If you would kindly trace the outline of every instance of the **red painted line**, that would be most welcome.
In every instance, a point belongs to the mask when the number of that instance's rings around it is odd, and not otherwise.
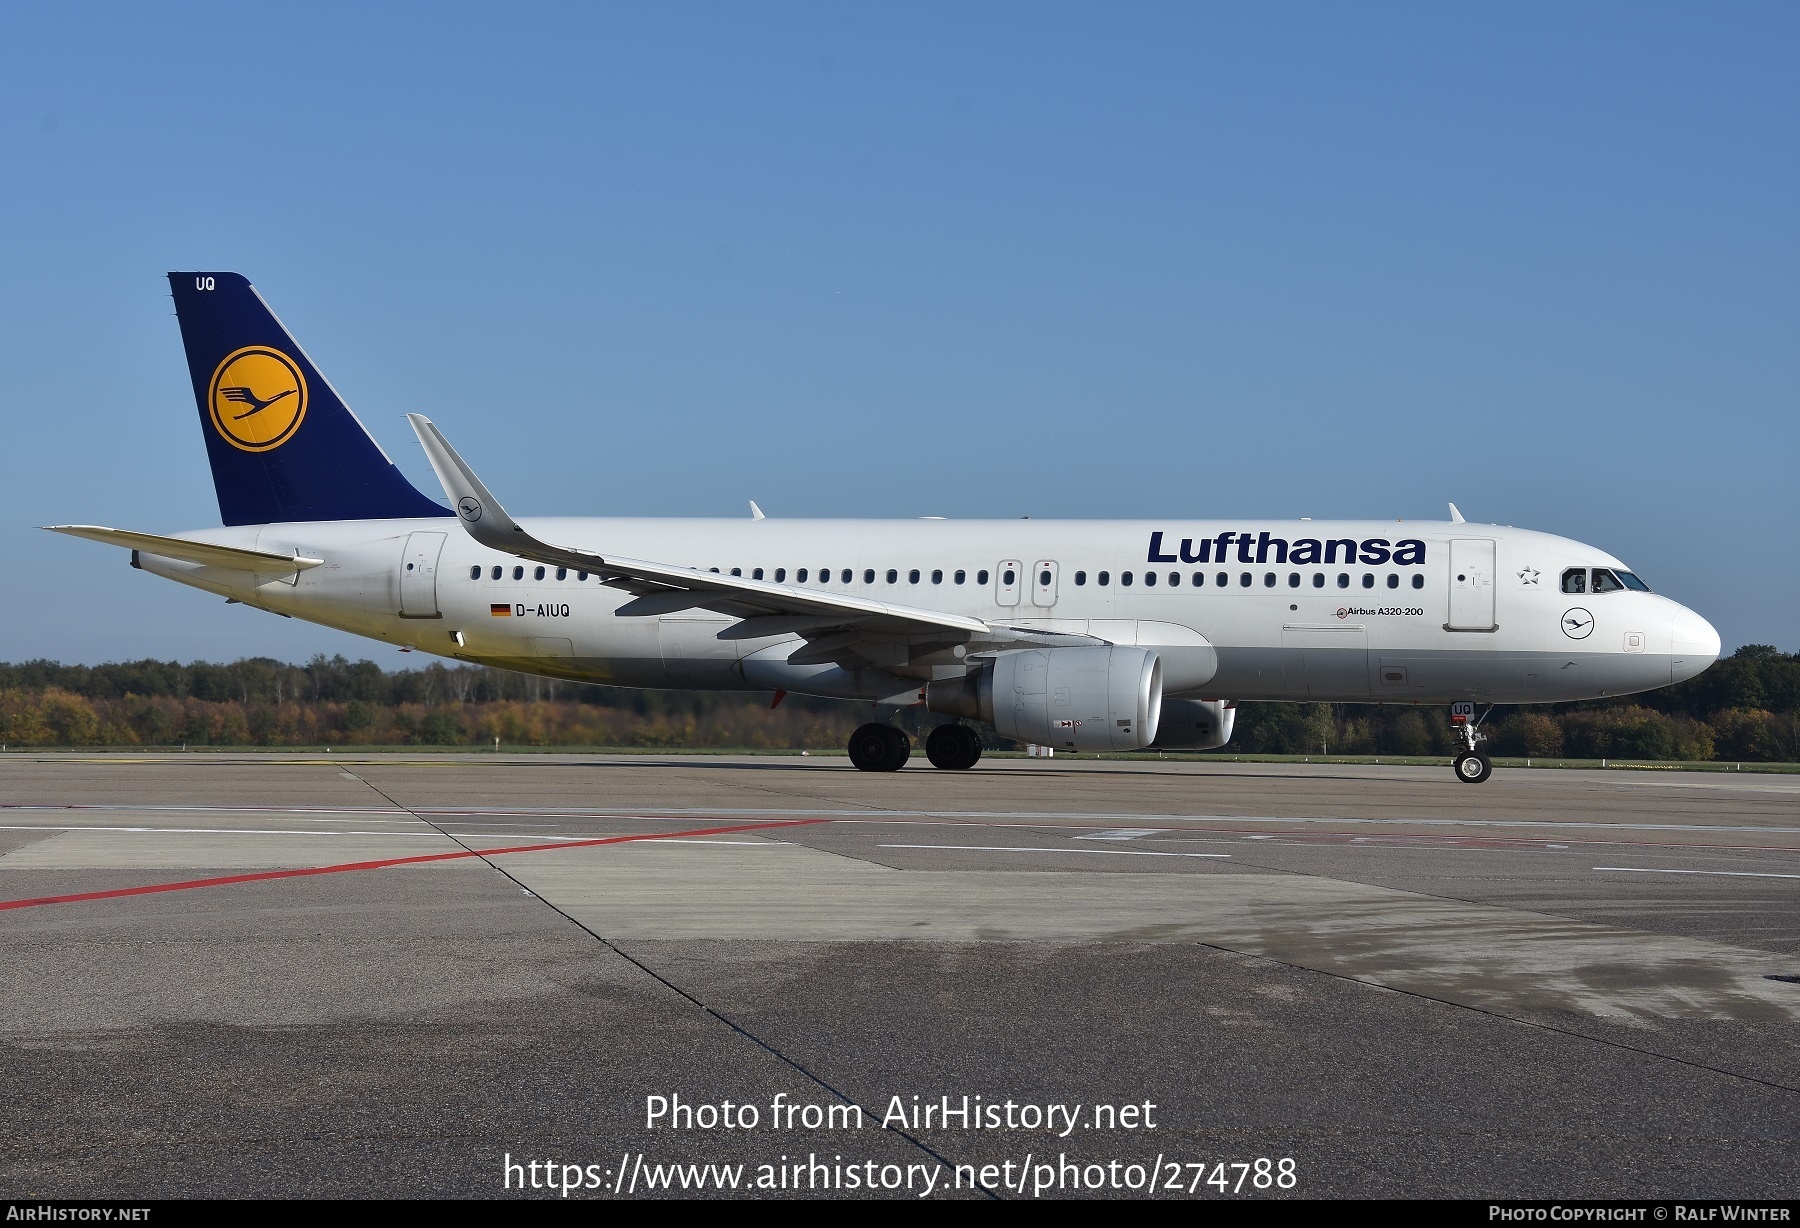
[[[306,868],[271,871],[149,885],[103,891],[6,901],[0,901],[0,911],[229,885],[241,883],[379,869],[395,866],[472,858],[589,847],[652,840],[706,836],[828,822],[824,818],[768,821],[666,833],[636,834],[583,840],[449,852]]]

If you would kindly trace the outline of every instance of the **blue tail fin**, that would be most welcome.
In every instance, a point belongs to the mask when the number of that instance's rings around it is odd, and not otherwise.
[[[171,272],[169,276],[224,525],[314,520],[376,519],[450,516],[450,511],[417,491],[401,474],[334,391],[246,279],[230,272]]]

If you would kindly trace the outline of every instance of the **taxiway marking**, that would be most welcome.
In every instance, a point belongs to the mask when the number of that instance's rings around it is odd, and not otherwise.
[[[637,842],[700,837],[824,822],[816,819],[796,819],[658,834],[651,833],[476,850],[462,849],[457,851],[308,868],[277,870],[102,891],[7,901],[0,901],[0,911],[238,884],[243,883],[386,868],[393,866]]]

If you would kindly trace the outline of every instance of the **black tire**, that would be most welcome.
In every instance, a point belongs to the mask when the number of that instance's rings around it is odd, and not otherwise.
[[[888,737],[890,748],[888,764],[881,770],[898,771],[904,766],[911,756],[912,746],[910,738],[903,730],[893,726],[882,726]]]
[[[891,755],[891,743],[887,736],[888,725],[869,723],[860,727],[852,734],[848,744],[849,756],[854,766],[863,771],[886,771],[886,761]]]
[[[1458,780],[1464,783],[1474,784],[1483,783],[1491,777],[1492,767],[1491,761],[1485,754],[1475,753],[1464,753],[1457,756],[1454,763],[1454,771]]]
[[[935,768],[950,770],[967,770],[980,758],[981,749],[979,737],[973,730],[961,725],[942,725],[933,730],[926,740],[926,755]]]
[[[850,738],[848,748],[851,761],[861,771],[895,771],[902,767],[910,756],[911,748],[910,740],[903,731],[889,725],[871,722],[858,728]]]

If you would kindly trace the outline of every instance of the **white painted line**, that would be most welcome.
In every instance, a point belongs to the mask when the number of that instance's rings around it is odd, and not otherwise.
[[[1701,875],[1758,877],[1800,880],[1800,874],[1716,871],[1635,867],[1592,867],[1595,871],[1673,874],[1694,874]]]
[[[812,817],[882,824],[906,819],[1041,820],[1095,820],[1106,823],[1131,818],[1162,823],[1317,824],[1477,827],[1555,828],[1670,832],[1742,832],[1764,834],[1800,834],[1800,827],[1710,824],[1623,823],[1573,820],[1525,820],[1316,816],[1202,815],[1077,812],[1019,812],[838,809],[721,808],[604,808],[600,807],[536,808],[505,807],[473,808],[419,806],[401,809],[368,807],[171,805],[100,803],[72,804],[0,803],[0,812],[106,812],[273,813],[297,816],[324,815],[409,816],[519,818],[526,817],[654,820],[695,815],[758,818]]]
[[[1232,856],[1227,854],[1214,854],[1116,849],[1033,847],[1013,846],[976,846],[909,844],[880,844],[877,848],[904,849],[927,849],[973,851],[1097,854],[1223,859]]]
[[[1125,841],[1160,833],[1163,829],[1123,828],[1094,833],[1075,837],[1075,839],[1097,841]]]

